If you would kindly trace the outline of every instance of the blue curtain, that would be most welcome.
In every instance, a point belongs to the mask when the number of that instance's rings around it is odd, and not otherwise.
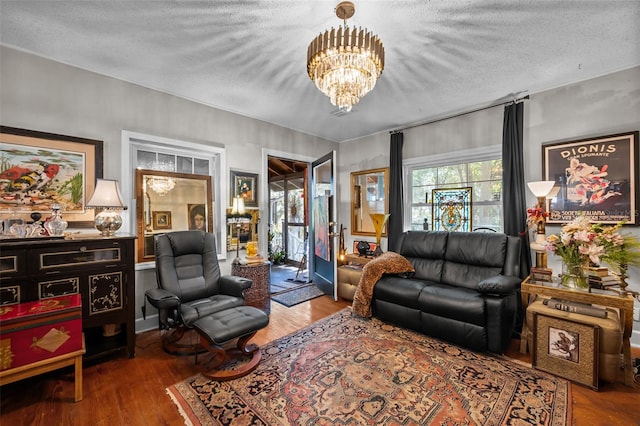
[[[388,222],[388,250],[397,252],[399,249],[400,238],[403,231],[403,189],[402,166],[403,132],[392,133],[390,143],[389,194],[389,210],[390,216]]]

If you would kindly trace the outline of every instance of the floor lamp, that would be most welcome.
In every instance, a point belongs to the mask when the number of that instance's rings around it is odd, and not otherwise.
[[[241,218],[245,213],[245,207],[243,198],[239,196],[233,198],[233,202],[232,206],[231,215],[235,218],[236,226],[236,257],[233,261],[232,264],[236,265],[241,263],[239,255],[239,251],[240,241],[239,236],[240,232],[241,224],[240,225]]]

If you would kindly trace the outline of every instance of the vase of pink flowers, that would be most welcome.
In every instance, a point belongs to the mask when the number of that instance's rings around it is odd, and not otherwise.
[[[621,286],[623,290],[626,286],[626,270],[628,266],[640,264],[640,243],[634,238],[630,236],[623,236],[620,231],[624,222],[609,226],[590,222],[586,216],[580,216],[563,226],[559,235],[554,234],[547,237],[547,250],[552,253],[561,257],[563,262],[563,272],[561,278],[561,283],[566,286],[588,288],[588,280],[584,268],[593,265],[598,265],[602,262],[607,263],[621,279]]]

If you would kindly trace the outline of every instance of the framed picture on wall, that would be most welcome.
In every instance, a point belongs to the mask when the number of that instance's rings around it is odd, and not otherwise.
[[[171,211],[153,211],[152,213],[153,229],[158,230],[172,229],[171,218]]]
[[[198,230],[207,231],[207,219],[206,208],[205,204],[188,204],[187,206],[189,222],[189,230]]]
[[[47,214],[51,212],[53,203],[59,205],[65,220],[73,227],[94,227],[94,209],[86,209],[86,203],[93,193],[96,178],[102,178],[103,160],[103,141],[93,140],[23,129],[0,126],[0,156],[3,160],[0,176],[0,214],[9,213],[23,220],[30,220],[30,214],[36,212]]]
[[[553,199],[547,199],[548,223],[566,223],[581,215],[585,215],[593,222],[613,224],[623,221],[628,225],[638,225],[638,165],[636,161],[638,157],[638,131],[574,141],[544,144],[542,148],[543,162],[543,175],[545,180],[554,180],[559,190]]]
[[[233,205],[233,198],[239,196],[244,199],[245,206],[250,207],[257,207],[258,205],[257,201],[258,181],[258,174],[235,171],[231,170],[230,173],[230,183],[231,181],[230,196],[231,196],[229,205]]]

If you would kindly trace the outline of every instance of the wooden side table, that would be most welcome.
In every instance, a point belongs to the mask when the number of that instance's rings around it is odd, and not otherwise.
[[[236,264],[232,265],[231,274],[249,279],[253,281],[252,287],[245,291],[244,296],[246,305],[253,306],[263,310],[268,314],[270,313],[270,269],[271,263],[267,261],[259,263],[246,265]]]
[[[0,386],[6,384],[62,368],[67,366],[74,365],[74,401],[77,402],[83,400],[83,374],[82,359],[86,351],[85,347],[84,336],[82,342],[82,349],[51,358],[46,359],[11,369],[5,370],[0,372]]]
[[[374,258],[370,257],[361,256],[355,253],[345,254],[345,264],[350,265],[364,265],[372,260]]]
[[[538,297],[553,298],[617,308],[620,312],[620,326],[623,331],[623,341],[622,348],[624,361],[624,381],[627,386],[634,386],[630,340],[633,328],[633,313],[634,301],[631,295],[623,296],[612,291],[593,290],[590,292],[586,290],[561,287],[558,282],[547,282],[533,281],[528,276],[522,283],[521,288],[522,306],[525,313],[528,306]],[[520,352],[526,354],[531,346],[532,334],[524,314]]]

